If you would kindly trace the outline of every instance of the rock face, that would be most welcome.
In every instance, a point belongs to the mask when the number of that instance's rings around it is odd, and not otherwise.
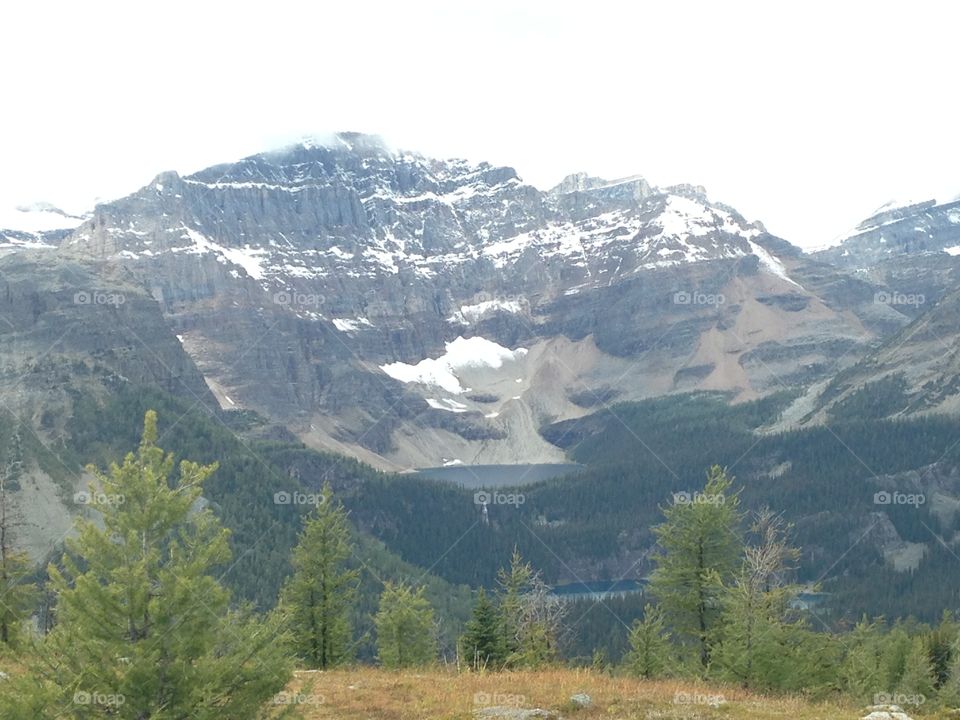
[[[342,451],[387,468],[463,463],[554,461],[561,453],[537,433],[543,423],[579,416],[602,403],[696,389],[725,390],[743,399],[827,377],[851,362],[869,343],[904,326],[911,314],[873,301],[884,286],[817,262],[692,186],[655,188],[638,176],[610,182],[581,174],[570,176],[547,193],[524,183],[511,168],[434,159],[389,149],[375,137],[342,132],[331,144],[308,142],[182,177],[168,172],[127,198],[101,206],[61,243],[60,257],[127,270],[156,298],[169,325],[223,407],[248,407],[284,423],[314,447]]]
[[[923,298],[927,307],[958,286],[960,279],[960,197],[945,201],[931,200],[901,204],[888,203],[862,222],[835,246],[816,252],[813,257],[835,266],[848,269],[887,288],[898,296]],[[899,302],[901,311],[916,316],[925,308],[915,303]]]
[[[96,428],[69,426],[77,404],[107,396],[123,385],[139,388],[153,386],[184,398],[198,408],[218,406],[196,366],[172,333],[157,303],[123,267],[93,271],[89,266],[67,261],[49,251],[18,253],[0,258],[0,427],[12,421],[22,424],[26,452],[25,475],[20,481],[17,501],[25,516],[19,539],[34,559],[42,559],[70,528],[70,514],[77,509],[72,494],[86,487],[90,479],[81,476],[45,449],[62,447],[64,438],[75,432],[95,434]]]
[[[892,417],[934,412],[960,413],[960,290],[954,290],[926,309],[910,324],[894,334],[852,366],[839,373],[826,385],[818,396],[815,409],[805,418],[808,423],[818,423],[843,410],[844,406],[869,396],[881,398],[874,406],[874,414]],[[895,298],[890,293],[883,298]],[[923,299],[922,306],[929,304]]]
[[[943,202],[934,199],[906,204],[890,203],[880,208],[871,216],[863,221],[836,246],[819,252],[819,257],[835,264],[861,268],[871,267],[892,257],[916,255],[931,252],[944,253],[950,256],[960,256],[960,197]]]

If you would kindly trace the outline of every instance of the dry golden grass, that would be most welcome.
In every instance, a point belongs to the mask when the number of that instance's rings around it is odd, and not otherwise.
[[[551,669],[534,672],[479,673],[459,674],[441,669],[421,671],[392,672],[367,667],[321,672],[299,672],[289,687],[292,700],[301,702],[306,720],[460,720],[476,717],[474,713],[490,705],[553,710],[565,718],[580,720],[676,719],[695,720],[717,718],[760,720],[781,718],[794,720],[835,720],[861,717],[861,707],[843,703],[810,703],[799,698],[758,696],[733,687],[702,685],[685,681],[649,681],[609,676],[587,670]],[[588,708],[576,708],[569,700],[576,693],[587,693],[594,703]],[[722,698],[723,702],[713,706],[707,701]]]

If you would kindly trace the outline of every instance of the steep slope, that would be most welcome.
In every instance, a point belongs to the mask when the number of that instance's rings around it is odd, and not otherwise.
[[[173,336],[156,302],[126,270],[116,267],[107,275],[93,273],[89,267],[59,258],[49,251],[27,251],[0,258],[0,437],[0,464],[12,445],[8,438],[18,435],[26,474],[20,485],[24,516],[23,542],[36,559],[44,556],[69,527],[68,516],[78,509],[73,496],[89,482],[80,469],[85,459],[60,454],[78,429],[67,427],[80,405],[114,395],[121,387],[156,387],[184,398],[199,409],[218,407],[198,370]]]
[[[960,414],[960,286],[920,315],[912,322],[854,365],[841,372],[826,385],[816,399],[815,409],[804,418],[804,422],[813,424],[827,421],[831,418],[858,414],[876,417],[901,417],[929,413]]]
[[[463,463],[551,461],[561,457],[537,432],[544,423],[578,416],[597,404],[699,388],[725,390],[742,399],[827,376],[856,356],[865,343],[908,322],[905,314],[872,303],[877,287],[813,261],[691,185],[657,189],[638,176],[610,182],[581,174],[569,177],[547,193],[523,183],[512,168],[433,159],[389,149],[375,137],[342,132],[329,144],[308,142],[181,177],[168,172],[127,198],[101,206],[61,244],[60,255],[128,269],[150,287],[169,323],[224,408],[251,408],[284,423],[314,447],[338,450],[388,468]]]

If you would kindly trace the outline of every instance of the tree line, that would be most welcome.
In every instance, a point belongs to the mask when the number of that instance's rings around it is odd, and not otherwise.
[[[157,414],[149,411],[138,448],[104,471],[91,466],[97,518],[80,518],[60,560],[47,568],[48,582],[43,589],[30,584],[31,564],[13,540],[17,521],[10,497],[10,484],[19,474],[16,446],[0,476],[0,656],[13,670],[0,678],[0,718],[110,717],[149,718],[251,718],[283,716],[296,709],[272,702],[288,684],[296,667],[324,669],[355,662],[357,645],[365,639],[351,623],[361,586],[360,573],[352,562],[357,544],[349,513],[328,486],[302,524],[276,607],[263,611],[235,599],[221,580],[235,561],[228,533],[204,498],[203,491],[218,465],[176,460],[157,445]],[[793,545],[793,529],[783,516],[765,508],[747,513],[733,479],[720,466],[712,466],[702,488],[660,508],[649,593],[653,600],[630,626],[628,654],[615,668],[596,657],[596,667],[646,678],[700,677],[767,691],[905,698],[909,702],[960,705],[960,624],[947,614],[936,626],[864,618],[848,632],[835,632],[792,604],[800,589],[795,581],[800,549]],[[456,644],[455,666],[462,672],[538,668],[562,662],[558,644],[569,623],[569,605],[554,596],[538,571],[515,548],[508,567],[500,568],[494,588],[477,592],[469,621]],[[422,584],[383,581],[373,624],[377,663],[388,669],[420,667],[438,662],[439,622]],[[50,627],[31,621],[39,593],[54,597]]]

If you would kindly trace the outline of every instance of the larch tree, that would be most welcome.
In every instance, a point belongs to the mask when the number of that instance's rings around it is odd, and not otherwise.
[[[433,610],[425,595],[425,586],[415,590],[404,584],[395,584],[387,581],[381,594],[375,620],[378,654],[378,659],[383,667],[391,669],[423,666],[435,661],[437,650]]]
[[[306,516],[298,544],[294,549],[292,562],[294,571],[287,581],[281,593],[281,606],[287,621],[296,654],[311,668],[324,669],[351,660],[353,647],[351,615],[359,581],[359,571],[346,565],[351,555],[351,532],[346,510],[332,496],[331,488],[326,484],[321,495],[322,500],[310,514]]]
[[[717,649],[716,658],[721,674],[748,687],[778,688],[794,670],[791,652],[795,644],[794,631],[801,629],[803,623],[788,621],[789,603],[799,588],[788,584],[788,575],[795,567],[800,554],[798,549],[791,546],[788,539],[790,527],[781,516],[765,508],[755,513],[750,530],[756,541],[744,547],[742,563],[723,596],[724,619],[722,641]]]
[[[630,630],[628,638],[630,649],[625,659],[626,668],[632,674],[647,679],[661,677],[671,669],[672,659],[672,645],[670,641],[670,635],[665,626],[663,613],[661,609],[651,604],[646,604],[643,618],[635,621]]]
[[[658,543],[655,569],[651,577],[650,590],[663,609],[668,624],[678,636],[695,643],[702,669],[709,667],[717,628],[722,618],[724,588],[739,565],[742,549],[741,529],[742,515],[739,509],[739,496],[732,491],[732,481],[721,467],[715,466],[709,469],[704,490],[694,494],[680,493],[674,496],[674,502],[663,509],[664,522],[653,529]]]

